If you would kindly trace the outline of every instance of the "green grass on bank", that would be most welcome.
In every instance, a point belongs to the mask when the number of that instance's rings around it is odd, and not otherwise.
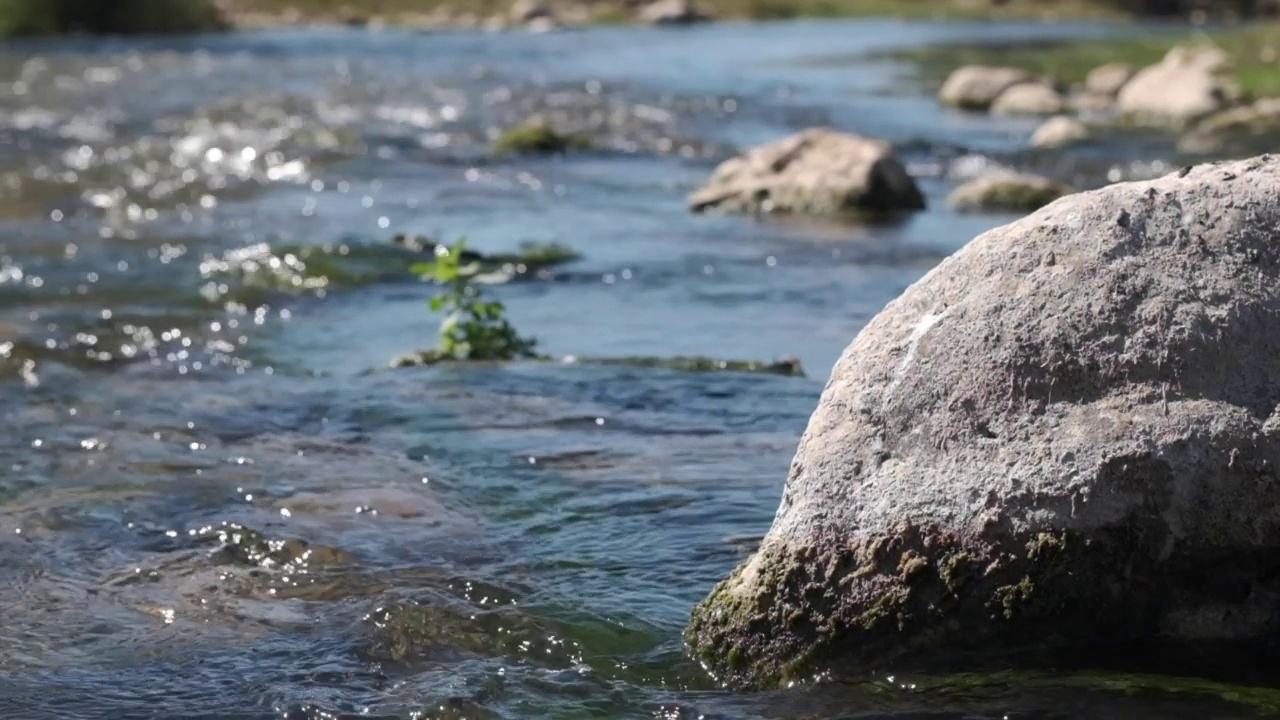
[[[969,64],[980,64],[1019,67],[1072,84],[1082,82],[1091,69],[1107,63],[1121,62],[1140,67],[1158,62],[1173,46],[1210,43],[1225,49],[1232,59],[1235,77],[1248,97],[1280,97],[1280,23],[1260,23],[1230,29],[1190,33],[1174,33],[1055,44],[1021,44],[1001,46],[940,46],[891,53],[890,58],[914,63],[920,70],[925,81],[938,86],[953,69]]]
[[[0,36],[59,34],[78,32],[98,34],[129,34],[213,31],[222,26],[221,18],[210,0],[0,0]]]

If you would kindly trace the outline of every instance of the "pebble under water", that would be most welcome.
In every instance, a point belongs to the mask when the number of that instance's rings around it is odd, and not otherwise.
[[[1175,161],[1172,142],[1087,148],[1049,160],[1020,153],[1035,121],[949,114],[892,63],[857,59],[872,50],[957,40],[1084,36],[1110,31],[1096,26],[854,21],[521,34],[339,30],[278,31],[171,40],[68,40],[12,43],[0,49],[0,403],[0,716],[7,718],[445,719],[592,718],[1246,718],[1280,713],[1280,693],[1260,683],[1080,672],[914,677],[888,674],[757,694],[722,691],[685,653],[679,638],[690,608],[751,551],[770,525],[793,451],[835,358],[874,313],[951,251],[1010,217],[954,215],[943,200],[955,178],[991,164],[1049,165],[1082,186],[1164,173]],[[735,150],[820,123],[889,138],[899,145],[934,209],[895,225],[866,228],[687,214],[683,198],[719,161]],[[704,356],[767,361],[794,354],[810,374],[805,378],[610,365],[540,363],[385,369],[392,356],[435,343],[429,287],[406,276],[403,253],[385,251],[394,234],[457,239],[487,253],[516,251],[524,241],[562,243],[582,258],[492,286],[516,326],[558,357]],[[487,147],[495,132],[537,113],[591,137],[595,150],[561,158],[493,157]]]

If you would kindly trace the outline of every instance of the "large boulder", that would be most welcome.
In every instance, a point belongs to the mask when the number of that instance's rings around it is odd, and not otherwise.
[[[995,115],[1052,115],[1063,111],[1066,106],[1066,101],[1058,91],[1048,84],[1039,82],[1016,84],[1001,93],[991,105],[990,110]]]
[[[689,198],[690,209],[696,212],[712,209],[734,212],[772,212],[819,215],[874,214],[923,209],[924,198],[914,181],[894,154],[890,143],[823,128],[814,128],[755,149],[722,163],[704,186]]]
[[[1082,648],[1094,659],[1121,647],[1184,660],[1206,644],[1236,652],[1245,664],[1280,628],[1280,228],[1280,159],[1265,156],[1254,160],[1202,166],[1151,181],[1119,184],[1061,199],[1031,216],[979,236],[908,289],[867,325],[840,358],[798,448],[772,527],[756,553],[695,610],[686,637],[696,655],[725,684],[766,686],[827,671],[848,676],[872,669],[967,667],[993,660],[1062,660]]]
[[[1122,114],[1143,121],[1184,126],[1222,109],[1230,102],[1232,91],[1226,82],[1216,74],[1224,68],[1221,51],[1174,48],[1160,63],[1143,69],[1124,85],[1117,96],[1117,107]]]
[[[1074,191],[1071,187],[1049,178],[1031,174],[1003,170],[975,177],[956,188],[947,199],[953,209],[969,212],[978,211],[1001,212],[1032,212]]]
[[[1013,86],[1035,81],[1035,76],[1023,69],[975,65],[969,65],[957,69],[948,77],[939,93],[939,98],[943,103],[964,109],[977,110],[987,110],[1001,94]]]

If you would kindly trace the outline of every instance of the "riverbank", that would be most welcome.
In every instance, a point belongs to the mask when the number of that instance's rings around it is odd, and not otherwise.
[[[1002,18],[1081,18],[1122,17],[1114,4],[1087,0],[1048,3],[1041,0],[909,0],[903,3],[895,0],[700,0],[693,5],[707,17],[720,20],[752,21],[831,17],[887,17],[951,19]],[[342,24],[423,27],[500,27],[512,22],[512,3],[502,0],[479,0],[464,5],[450,0],[384,0],[358,5],[347,0],[226,0],[219,5],[234,26],[241,27]],[[646,3],[620,0],[547,3],[554,17],[568,24],[614,24],[643,21],[640,10]]]
[[[1082,84],[1091,70],[1108,63],[1122,63],[1139,68],[1157,63],[1175,46],[1212,44],[1224,51],[1230,60],[1228,73],[1238,86],[1245,100],[1280,96],[1280,23],[1269,22],[1222,28],[1064,43],[938,46],[893,52],[882,57],[910,63],[918,68],[920,82],[937,88],[954,69],[967,65],[984,65],[1019,68],[1070,85]]]
[[[654,0],[559,0],[514,2],[510,0],[371,0],[362,3],[349,0],[115,0],[94,3],[87,0],[11,0],[0,9],[0,36],[78,33],[136,34],[210,31],[219,29],[333,25],[392,26],[428,29],[489,27],[494,30],[538,20],[535,26],[544,28],[562,25],[642,23],[675,16],[651,11],[657,3],[679,8],[685,3]],[[1152,14],[1128,0],[866,0],[695,0],[690,6],[700,16],[711,19],[744,21],[826,17],[889,17],[945,19],[1094,18]],[[1237,12],[1236,3],[1218,3],[1224,13]]]

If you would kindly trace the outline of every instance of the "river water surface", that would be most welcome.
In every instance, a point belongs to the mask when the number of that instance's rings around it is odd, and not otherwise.
[[[943,201],[956,179],[1000,161],[1048,169],[1083,186],[1166,171],[1167,141],[1083,148],[1073,157],[1020,154],[1034,122],[949,114],[909,80],[908,69],[858,54],[949,40],[1027,40],[1108,32],[1102,27],[869,21],[522,34],[290,31],[164,41],[61,41],[0,47],[0,718],[1015,718],[1258,717],[1280,708],[1280,695],[1265,687],[1082,673],[933,678],[882,675],[755,694],[721,691],[685,654],[679,637],[690,608],[751,551],[770,524],[792,453],[836,356],[876,312],[948,253],[1009,217],[953,215]],[[479,251],[510,251],[526,240],[565,243],[583,258],[539,276],[493,287],[516,325],[554,355],[800,358],[809,379],[562,363],[382,370],[393,355],[435,343],[429,286],[413,281],[384,253],[395,233],[469,240]],[[895,141],[935,208],[897,225],[870,229],[686,214],[683,197],[733,150],[822,123]],[[591,134],[596,150],[563,158],[492,158],[491,133],[537,112]]]

